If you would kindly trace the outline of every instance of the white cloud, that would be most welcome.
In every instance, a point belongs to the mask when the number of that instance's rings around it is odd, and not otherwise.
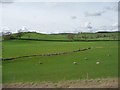
[[[108,7],[110,6],[105,7],[105,10],[108,11],[113,10],[114,11],[118,11],[118,4],[117,4],[112,7]]]
[[[97,31],[118,31],[118,23],[114,23],[113,25],[109,26],[102,26],[98,28],[97,27]]]
[[[117,19],[116,18],[117,13],[113,12],[109,12],[104,15],[101,15],[110,8],[106,9],[104,9],[105,6],[111,6],[112,8],[111,4],[106,3],[106,5],[104,2],[104,5],[100,3],[97,3],[99,5],[96,5],[96,3],[64,3],[59,4],[55,3],[48,3],[50,2],[45,3],[41,2],[43,3],[15,3],[8,5],[5,4],[3,8],[4,10],[3,14],[4,14],[3,18],[4,22],[3,25],[8,27],[14,32],[21,28],[22,26],[26,26],[29,30],[36,30],[36,31],[49,33],[54,32],[70,32],[89,31],[93,30],[95,31],[97,27],[105,25],[112,25],[112,23],[114,20],[115,23]],[[85,12],[86,11],[90,11],[88,12],[87,12],[87,16],[102,16],[100,17],[85,17],[83,12]],[[89,8],[86,6],[90,5],[91,7]],[[77,28],[77,29],[76,30],[73,28]],[[101,7],[97,7],[100,5]],[[111,20],[112,18],[113,20],[112,22]],[[85,28],[80,28],[82,27],[84,27]],[[101,8],[103,8],[102,11]],[[96,10],[97,8],[97,12]],[[80,27],[78,28],[76,27]],[[88,21],[90,22],[87,22]]]
[[[96,29],[94,29],[91,22],[85,22],[84,27],[85,25],[85,27],[88,32],[92,32]]]
[[[115,23],[111,26],[115,27],[118,27],[118,23]]]
[[[91,22],[85,22],[84,26],[87,28],[91,29],[92,27]]]
[[[17,2],[119,2],[119,0],[14,0]]]
[[[77,16],[71,16],[72,19],[77,19]]]
[[[106,12],[104,11],[96,11],[94,12],[85,12],[85,16],[100,16],[104,13]]]
[[[98,13],[94,12],[90,13],[92,12],[87,12],[86,11],[85,16],[101,16],[101,13],[99,13],[97,12]]]
[[[114,5],[113,6],[109,6],[103,7],[103,9],[95,11],[88,11],[84,13],[86,17],[87,16],[101,16],[103,14],[108,12],[109,11],[118,11],[118,3],[114,3]]]
[[[15,0],[1,0],[1,3],[5,4],[9,4],[14,3]]]

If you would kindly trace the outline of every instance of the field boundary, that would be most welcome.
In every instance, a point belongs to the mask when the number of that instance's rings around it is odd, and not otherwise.
[[[77,52],[84,51],[91,49],[91,47],[89,47],[87,48],[75,50],[68,52],[61,52],[55,53],[43,54],[38,54],[30,55],[22,56],[11,58],[2,58],[2,61],[12,60],[20,58],[29,57],[42,56],[50,56],[61,55],[73,53]]]
[[[120,41],[119,39],[117,40],[88,40],[90,39],[86,40],[53,40],[41,39],[35,39],[31,38],[33,39],[23,38],[15,38],[18,40],[27,40],[40,41],[45,41],[58,42],[90,42],[103,41]]]
[[[100,89],[105,88],[112,88],[110,89],[114,88],[118,88],[118,78],[99,78],[95,79],[91,79],[77,80],[64,80],[56,82],[47,81],[39,82],[27,82],[11,83],[5,83],[3,84],[3,88],[102,88]]]

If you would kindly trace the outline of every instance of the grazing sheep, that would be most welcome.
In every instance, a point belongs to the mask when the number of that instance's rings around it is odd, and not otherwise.
[[[96,64],[99,64],[101,62],[96,62]]]
[[[73,64],[77,64],[77,62],[73,62]]]

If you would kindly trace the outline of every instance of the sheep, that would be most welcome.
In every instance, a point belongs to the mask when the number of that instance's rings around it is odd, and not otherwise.
[[[96,64],[100,64],[100,62],[96,62]]]
[[[77,64],[77,62],[73,62],[73,64]]]

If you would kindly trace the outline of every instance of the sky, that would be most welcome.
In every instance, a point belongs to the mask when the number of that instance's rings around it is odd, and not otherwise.
[[[42,33],[68,33],[87,32],[106,31],[114,31],[118,30],[118,12],[117,7],[118,9],[118,3],[116,2],[72,2],[54,2],[56,1],[52,2],[39,2],[36,0],[33,2],[32,0],[28,2],[27,0],[23,2],[18,1],[14,0],[8,0],[5,2],[0,3],[0,20],[1,18],[0,25],[1,31],[7,31],[16,32],[20,29],[25,30],[23,29],[27,29],[30,31],[36,31]]]

